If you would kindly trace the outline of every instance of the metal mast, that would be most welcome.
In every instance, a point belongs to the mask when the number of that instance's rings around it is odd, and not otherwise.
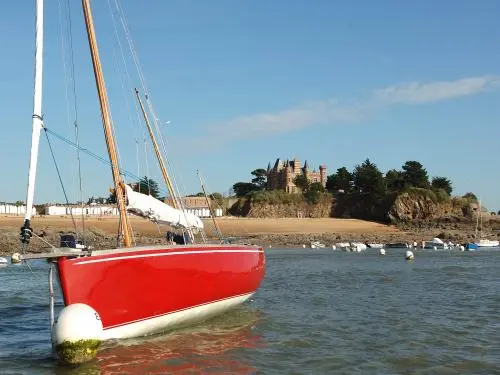
[[[25,244],[29,244],[32,230],[30,224],[32,213],[32,209],[34,201],[34,194],[39,144],[40,133],[43,127],[42,110],[42,102],[43,44],[43,0],[36,0],[36,34],[35,38],[36,42],[35,49],[35,63],[34,86],[34,99],[32,125],[32,136],[31,147],[28,182],[26,204],[26,208],[23,227],[21,229],[21,242]]]

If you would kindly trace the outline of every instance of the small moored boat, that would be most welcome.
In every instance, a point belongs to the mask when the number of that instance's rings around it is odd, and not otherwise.
[[[477,246],[478,247],[498,247],[500,244],[500,243],[498,240],[480,239],[479,241],[475,243]]]
[[[310,247],[313,248],[325,248],[325,245],[319,241],[311,241]]]
[[[438,238],[434,238],[430,241],[425,241],[424,244],[424,249],[429,249],[440,250],[447,249],[449,248],[448,244],[444,242],[440,239]]]
[[[409,245],[407,243],[401,242],[397,242],[393,243],[388,243],[383,247],[388,248],[398,248],[400,249],[409,248]]]

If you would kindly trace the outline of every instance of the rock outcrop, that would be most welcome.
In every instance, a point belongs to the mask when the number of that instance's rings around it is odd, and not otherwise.
[[[259,218],[272,218],[295,217],[314,218],[331,217],[332,203],[333,199],[330,197],[321,199],[318,203],[313,204],[306,201],[301,196],[297,195],[294,199],[286,202],[272,202],[260,200],[256,200],[251,197],[240,198],[229,210],[232,215]]]
[[[459,222],[475,220],[480,211],[479,205],[466,199],[456,197],[438,200],[435,195],[431,194],[432,191],[421,189],[421,191],[403,192],[396,197],[388,213],[388,216],[391,222],[395,223],[415,221],[448,221]],[[490,216],[489,212],[482,212],[481,217],[483,221],[488,221]]]
[[[283,192],[271,192],[256,196],[250,196],[238,199],[229,210],[231,215],[259,218],[301,217],[319,218],[328,217],[351,218],[396,224],[414,224],[418,226],[422,223],[466,223],[475,222],[480,209],[477,203],[465,198],[449,197],[446,193],[427,189],[412,188],[398,194],[394,193],[376,197],[360,193],[342,194],[334,198],[327,193],[315,204],[307,202],[305,198],[298,194],[287,194]],[[480,215],[484,224],[489,221],[490,215],[484,208]]]
[[[446,217],[460,218],[464,218],[466,214],[462,205],[453,204],[456,203],[451,200],[448,202],[434,202],[429,196],[404,193],[397,196],[388,214],[391,221],[393,222],[419,220],[433,220]]]

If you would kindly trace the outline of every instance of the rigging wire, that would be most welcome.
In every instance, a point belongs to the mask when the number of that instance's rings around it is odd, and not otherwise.
[[[123,67],[123,72],[120,68],[120,80],[123,98],[124,98],[127,110],[129,120],[132,124],[132,128],[136,144],[137,175],[140,176],[140,161],[139,154],[138,137],[137,133],[140,132],[139,128],[140,118],[137,103],[133,100],[136,116],[135,121],[132,115],[131,107],[125,86],[132,87],[131,81],[132,82],[125,56],[123,47],[119,35],[115,17],[110,0],[108,0],[108,7],[111,18],[114,31],[114,35],[118,46],[119,54],[121,57],[121,64],[118,61],[116,50],[114,56],[116,61],[116,65],[122,65]],[[140,193],[141,188],[141,179],[137,179],[137,185]],[[149,181],[148,179],[148,191],[150,191],[149,185]],[[149,171],[147,173],[149,178]]]
[[[173,170],[167,152],[167,148],[159,127],[159,118],[154,110],[153,105],[150,99],[150,95],[146,83],[132,37],[127,23],[125,14],[118,0],[114,0],[115,5],[132,57],[146,100],[149,111],[153,117],[153,122],[156,132],[160,139],[160,143],[164,159],[169,168]],[[172,199],[176,204],[175,206],[181,209],[184,214],[186,214],[184,202],[181,200],[177,183],[175,179],[173,179],[173,184]],[[194,235],[191,230],[188,230],[188,234],[192,240],[194,239]]]
[[[127,111],[129,121],[132,123],[132,130],[134,134],[136,145],[137,171],[137,175],[140,176],[140,166],[138,144],[138,131],[140,118],[138,112],[137,104],[133,101],[136,112],[136,118],[134,121],[125,82],[126,80],[128,86],[132,88],[131,79],[123,50],[122,44],[119,37],[115,17],[112,10],[110,0],[108,0],[108,8],[110,13],[115,36],[121,58],[121,65],[115,48],[113,48],[116,67],[117,66],[123,65],[123,71],[119,69],[120,77],[121,90]],[[132,225],[130,225],[134,244],[136,241]],[[113,133],[116,137],[116,132],[113,120],[112,121],[112,125]],[[140,178],[137,179],[138,189],[140,193]],[[121,173],[123,177],[130,177],[130,174]],[[119,149],[117,145],[118,156],[120,160],[120,157]],[[123,78],[124,75],[126,79]]]
[[[146,178],[148,190],[148,194],[151,195],[150,181],[149,172],[148,162],[147,143],[146,138],[144,138],[144,148],[145,156],[146,174]],[[141,180],[140,182],[139,180],[139,186],[140,184]]]
[[[56,138],[74,148],[78,147],[80,151],[108,166],[112,166],[111,165],[110,161],[106,158],[99,155],[81,146],[77,145],[73,142],[53,131],[45,127],[44,126],[44,131],[48,134]],[[141,180],[139,176],[131,172],[124,169],[120,168],[120,173],[121,175],[129,177],[138,181]],[[165,190],[159,188],[159,193],[166,194]]]
[[[139,153],[139,143],[137,138],[135,138],[136,149],[136,153],[137,169],[137,175],[140,176],[140,170]],[[140,181],[138,181],[138,190],[139,194],[141,192]]]
[[[143,92],[145,96],[147,105],[150,112],[153,118],[153,122],[155,126],[156,132],[160,137],[160,141],[163,154],[166,162],[170,168],[170,163],[168,159],[168,156],[164,142],[159,131],[158,121],[159,119],[156,113],[153,108],[150,98],[149,89],[148,91],[146,83],[135,47],[130,31],[128,27],[124,11],[118,1],[119,0],[114,0],[115,6],[117,10],[121,25],[124,32],[135,67],[140,81]],[[177,196],[179,195],[175,188],[176,185],[174,180],[174,196],[171,198],[180,204],[179,205],[182,209],[182,202],[178,202],[179,201]]]
[[[75,117],[74,124],[75,138],[75,142],[78,146],[80,144],[79,131],[79,127],[77,97],[75,74],[74,54],[73,43],[72,28],[71,7],[70,2],[71,1],[67,0],[68,6],[68,20],[69,24],[68,26],[69,38],[70,60],[72,83],[72,87],[74,102],[73,100]],[[81,165],[81,161],[79,147],[76,151],[77,153],[78,172],[79,188],[80,198],[82,213],[82,231],[85,231],[85,217],[84,213],[83,190],[82,174]]]
[[[45,132],[46,137],[52,157],[56,170],[63,193],[67,204],[70,205],[70,203],[66,191],[57,162],[49,137],[47,132]],[[78,229],[71,207],[70,208],[70,216],[78,236]],[[80,234],[81,238],[86,242],[82,232]]]
[[[121,60],[127,81],[127,85],[133,92],[132,87],[133,87],[131,77],[129,73],[122,44],[119,36],[115,18],[111,5],[111,0],[108,0],[108,7],[111,17],[115,36],[121,56]],[[133,120],[132,112],[130,108],[130,103],[128,99],[128,95],[126,93],[125,85],[123,84],[123,80],[121,80],[122,87],[122,91],[126,104],[129,119],[133,125],[134,136],[137,140],[137,130],[140,134],[140,125],[141,121],[139,111],[139,109],[135,100],[133,100],[136,115],[136,119]]]
[[[66,0],[65,13],[66,18],[63,15],[63,8],[61,0],[59,0],[59,16],[60,22],[61,44],[63,67],[65,79],[64,88],[65,86],[65,92],[66,106],[68,126],[71,130],[70,110],[68,88],[68,80],[71,87],[73,102],[73,108],[74,118],[73,123],[75,142],[78,146],[80,142],[78,114],[77,96],[75,74],[74,54],[73,43],[72,29],[71,6],[69,0]],[[82,232],[85,232],[85,221],[83,195],[83,188],[80,152],[77,146],[76,153],[78,177],[79,197],[81,207],[82,219]],[[63,23],[64,23],[69,53],[67,54],[69,59],[69,80],[68,77],[68,69],[66,59],[66,50],[64,40]],[[66,23],[62,22],[64,18],[68,19]]]
[[[117,0],[114,0],[115,6],[118,12],[121,23],[136,69],[146,100],[149,112],[152,114],[154,127],[160,140],[160,144],[165,161],[171,171],[173,169],[168,156],[166,144],[159,127],[160,120],[154,109],[146,83],[144,76],[129,28],[127,24],[126,17],[122,7]],[[174,195],[171,197],[183,211],[186,209],[180,197],[178,185],[174,177],[173,181]]]

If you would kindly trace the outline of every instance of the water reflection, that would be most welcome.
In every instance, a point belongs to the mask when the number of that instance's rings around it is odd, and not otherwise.
[[[176,374],[213,372],[218,373],[256,373],[257,369],[237,355],[240,349],[256,348],[263,345],[261,337],[254,329],[259,319],[259,312],[250,310],[244,306],[200,325],[162,335],[106,343],[100,350],[95,361],[80,367],[72,369],[60,367],[56,370],[58,374]]]

